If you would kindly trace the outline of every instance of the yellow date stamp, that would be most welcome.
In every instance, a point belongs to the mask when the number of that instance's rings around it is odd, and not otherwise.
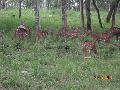
[[[96,80],[112,80],[112,76],[110,75],[95,75],[92,77]]]

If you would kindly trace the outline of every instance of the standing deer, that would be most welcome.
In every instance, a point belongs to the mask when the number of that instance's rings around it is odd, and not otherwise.
[[[46,33],[42,31],[37,31],[36,34],[36,41],[43,39],[45,37]]]
[[[95,43],[90,41],[87,41],[82,44],[82,49],[84,57],[85,58],[89,58],[87,57],[92,55],[97,56],[98,55],[97,50]]]

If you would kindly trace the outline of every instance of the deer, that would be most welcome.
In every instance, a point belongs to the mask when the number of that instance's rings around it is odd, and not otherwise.
[[[78,38],[80,34],[80,30],[77,28],[73,28],[73,30],[69,32],[68,31],[68,36],[72,38]]]
[[[106,43],[110,43],[111,37],[111,35],[105,32],[106,33],[101,33],[100,38],[100,40]]]
[[[19,37],[17,38],[23,39],[31,34],[31,29],[26,26],[27,25],[21,24],[16,30],[14,33],[14,38]]]
[[[96,49],[96,44],[94,42],[90,41],[84,41],[86,42],[82,43],[82,50],[84,58],[90,58],[87,56],[91,56],[94,55],[95,57],[98,56],[97,47]]]
[[[98,42],[102,41],[106,43],[109,43],[111,38],[111,35],[110,34],[106,32],[98,33],[93,33],[90,31],[89,30],[86,34],[86,36],[90,36],[95,42],[98,41]]]
[[[62,27],[58,32],[57,35],[60,37],[68,37],[69,35],[69,33],[66,27]]]
[[[111,28],[106,32],[111,35],[111,37],[117,36],[116,37],[117,42],[119,40],[120,32],[120,28],[116,27],[113,27]]]
[[[46,32],[42,31],[37,31],[36,34],[36,41],[38,41],[42,39],[46,36]]]

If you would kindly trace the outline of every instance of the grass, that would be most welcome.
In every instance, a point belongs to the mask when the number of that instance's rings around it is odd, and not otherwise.
[[[46,50],[44,46],[55,45],[61,45],[62,43],[62,39],[57,39],[52,37],[48,37],[43,40],[42,42],[38,42],[36,43],[32,37],[30,40],[21,41],[19,40],[13,41],[15,40],[11,40],[12,33],[19,24],[19,22],[17,10],[3,10],[5,11],[0,11],[0,30],[5,32],[5,40],[0,42],[0,89],[7,90],[119,90],[120,88],[120,71],[119,73],[120,67],[120,55],[118,50],[114,46],[115,52],[112,53],[114,54],[110,54],[108,49],[104,47],[102,43],[97,45],[98,50],[101,57],[99,59],[93,58],[91,58],[87,60],[83,60],[81,49],[81,41],[78,39],[73,40],[69,39],[67,40],[67,44],[71,46],[69,51],[67,52],[63,49],[50,49]],[[59,10],[57,11],[49,11],[50,15],[55,14],[53,16],[48,18],[48,21],[46,17],[45,11],[41,11],[41,21],[42,29],[44,30],[49,26],[55,29],[56,30],[60,27],[61,23],[60,18],[60,12]],[[75,26],[79,27],[80,26],[79,21],[79,12],[72,11],[68,11],[68,23],[70,27]],[[24,10],[23,13],[22,19],[34,30],[34,12],[31,10]],[[94,31],[98,31],[103,30],[98,27],[99,24],[97,20],[96,13],[92,13],[92,20]],[[93,79],[94,74],[95,75],[112,75],[113,80],[97,80]],[[103,31],[111,25],[106,23],[102,19],[104,27]],[[107,14],[106,12],[102,12],[102,18],[104,18]],[[117,19],[116,24],[117,27],[120,23],[120,21]],[[22,50],[20,51],[16,50],[18,45]],[[13,13],[15,16],[15,18],[12,17]],[[114,43],[114,39],[113,41],[110,43]],[[119,14],[117,17],[118,18]]]

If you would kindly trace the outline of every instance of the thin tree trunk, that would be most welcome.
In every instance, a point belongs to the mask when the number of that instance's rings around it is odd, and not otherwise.
[[[62,0],[62,27],[65,27],[66,29],[67,25],[67,12],[66,14],[67,6],[67,0]]]
[[[96,4],[95,0],[91,0],[93,1],[93,5],[95,8],[97,12],[99,21],[100,27],[103,28],[100,15],[99,10]]]
[[[47,10],[46,1],[46,0],[43,1],[43,6],[44,10]]]
[[[58,8],[60,8],[61,2],[61,0],[58,0],[57,5],[58,3]]]
[[[30,6],[30,1],[28,0],[26,0],[26,8],[29,8]]]
[[[86,0],[85,3],[86,7],[86,11],[87,21],[87,30],[91,30],[89,31],[93,30],[91,28],[91,17],[90,6],[91,0]]]
[[[5,0],[2,0],[2,9],[5,9]]]
[[[66,0],[68,1],[68,10],[72,9],[71,8],[71,4],[70,6],[71,3],[70,0]]]
[[[77,6],[78,4],[77,10],[80,11],[80,0],[77,0]]]
[[[116,1],[114,1],[111,3],[110,11],[108,12],[108,15],[107,15],[106,22],[109,22],[113,13],[115,8],[115,6],[116,8],[118,7],[118,3],[120,2],[120,0],[116,0]],[[116,6],[117,6],[117,7]]]
[[[49,11],[50,7],[50,4],[51,0],[48,0],[47,3],[47,8]]]
[[[19,19],[21,19],[21,6],[22,0],[19,0]]]
[[[83,0],[78,0],[81,1],[81,6],[80,4],[81,8],[81,16],[82,28],[84,28],[84,5]]]
[[[114,27],[115,25],[115,17],[117,9],[117,7],[116,5],[112,15],[112,26],[110,27]]]
[[[39,5],[40,5],[38,0],[36,0],[34,1],[35,5],[35,28],[36,32],[41,30],[40,22],[39,17]]]
[[[1,0],[0,1],[0,10],[2,6]]]

